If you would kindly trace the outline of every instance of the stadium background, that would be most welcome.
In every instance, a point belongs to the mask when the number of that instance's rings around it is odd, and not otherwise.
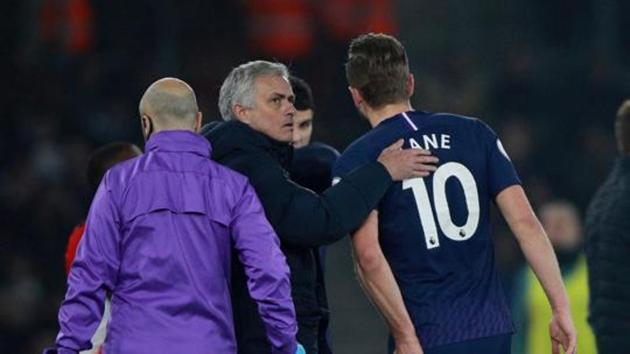
[[[89,152],[98,145],[120,139],[142,144],[136,108],[143,90],[158,77],[177,75],[195,88],[206,121],[219,118],[216,105],[219,85],[232,67],[255,58],[278,59],[311,84],[316,98],[315,139],[342,149],[369,127],[356,115],[348,95],[342,65],[349,39],[368,30],[394,32],[407,48],[417,87],[413,102],[415,109],[453,112],[482,118],[497,130],[518,169],[534,205],[559,197],[573,202],[583,211],[598,184],[602,182],[615,156],[613,117],[623,98],[630,97],[630,35],[630,2],[610,0],[487,0],[483,1],[371,0],[293,0],[189,1],[147,0],[3,0],[0,5],[0,76],[2,80],[0,148],[0,351],[4,353],[35,353],[53,342],[57,329],[56,312],[64,293],[63,253],[69,231],[84,218],[89,202],[84,170]],[[385,328],[358,288],[352,273],[347,240],[330,248],[327,266],[334,346],[339,353],[382,353],[385,339]],[[509,293],[511,276],[523,259],[501,221],[496,222],[497,257]]]

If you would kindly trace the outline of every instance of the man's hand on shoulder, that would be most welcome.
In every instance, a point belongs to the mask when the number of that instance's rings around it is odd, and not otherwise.
[[[439,161],[437,157],[431,155],[430,151],[422,149],[402,149],[404,139],[399,139],[398,141],[383,150],[379,156],[377,161],[384,165],[391,177],[395,181],[403,181],[401,180],[417,177],[425,177],[438,168],[434,165]]]

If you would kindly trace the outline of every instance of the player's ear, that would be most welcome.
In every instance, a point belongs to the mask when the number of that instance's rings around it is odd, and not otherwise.
[[[359,107],[363,101],[364,101],[362,96],[358,89],[357,89],[350,86],[348,88],[351,94],[353,101],[354,105],[357,107]]]
[[[408,97],[411,97],[413,95],[415,88],[415,79],[413,74],[411,72],[408,76],[407,81],[407,91]]]

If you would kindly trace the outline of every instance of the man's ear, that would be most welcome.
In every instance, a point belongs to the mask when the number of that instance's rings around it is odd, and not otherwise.
[[[348,88],[351,94],[355,107],[360,107],[364,100],[359,90],[351,86],[348,87]]]
[[[239,104],[235,104],[232,109],[234,117],[235,118],[240,121],[246,124],[250,124],[249,113],[249,109]]]
[[[193,128],[193,129],[195,133],[199,133],[201,129],[202,124],[203,116],[201,111],[198,111],[195,118],[195,122]]]
[[[151,132],[152,126],[152,122],[148,116],[144,114],[142,114],[141,117],[141,122],[143,134],[145,137]]]
[[[406,86],[407,84],[407,93],[408,97],[411,97],[413,95],[415,88],[415,80],[414,75],[410,73],[408,76]]]

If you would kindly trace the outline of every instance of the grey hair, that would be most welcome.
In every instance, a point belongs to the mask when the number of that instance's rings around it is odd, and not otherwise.
[[[266,61],[258,60],[248,62],[237,67],[232,70],[224,81],[220,89],[219,99],[218,104],[221,116],[226,121],[235,119],[233,111],[234,105],[238,104],[248,108],[254,108],[255,81],[257,77],[264,76],[282,76],[288,80],[289,74],[287,67],[283,64]]]

